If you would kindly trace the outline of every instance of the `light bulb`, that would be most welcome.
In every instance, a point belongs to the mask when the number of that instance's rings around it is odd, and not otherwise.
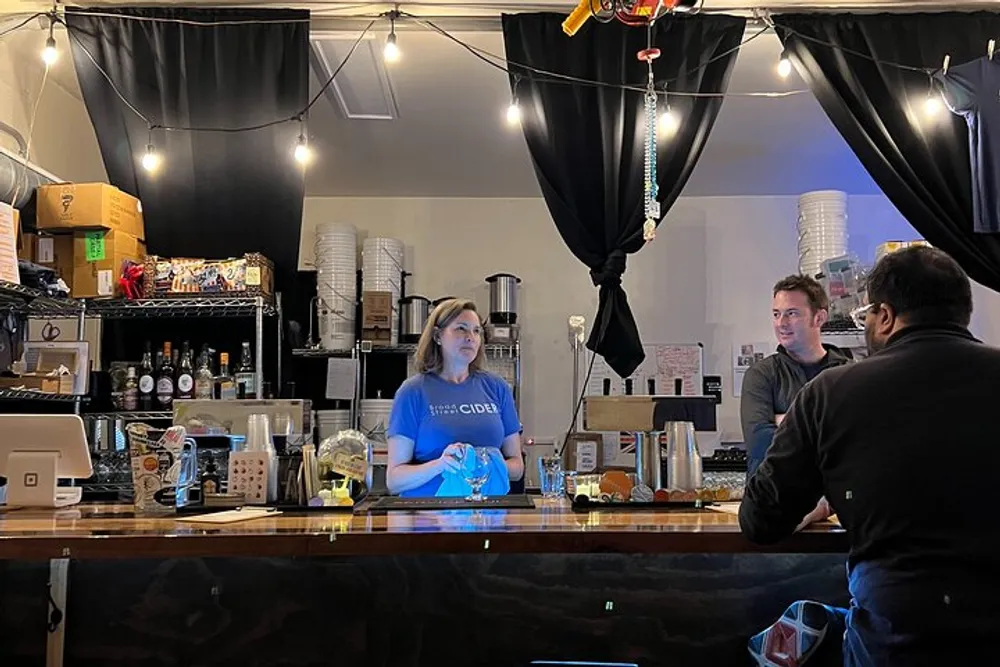
[[[935,117],[942,111],[943,105],[941,98],[933,93],[930,93],[924,103],[924,113],[929,117]]]
[[[46,66],[52,66],[58,60],[59,55],[54,37],[49,36],[46,41],[41,55],[42,59]]]
[[[512,101],[508,107],[506,113],[506,118],[508,125],[513,126],[519,125],[521,120],[521,111],[516,101]]]
[[[387,63],[392,63],[396,62],[400,59],[401,53],[397,43],[397,38],[395,33],[391,32],[387,39],[384,50],[384,58]]]
[[[294,159],[300,164],[304,166],[310,162],[312,157],[312,152],[306,140],[304,135],[300,135],[298,142],[294,150]]]
[[[792,69],[792,65],[790,61],[786,56],[782,56],[778,63],[777,67],[777,71],[778,75],[782,78],[787,78],[791,73]]]
[[[141,161],[143,167],[147,172],[152,173],[156,171],[160,166],[161,160],[159,155],[152,144],[148,144]]]
[[[669,108],[660,116],[658,123],[658,133],[660,137],[667,138],[672,137],[679,129],[681,121],[680,116],[673,110]]]

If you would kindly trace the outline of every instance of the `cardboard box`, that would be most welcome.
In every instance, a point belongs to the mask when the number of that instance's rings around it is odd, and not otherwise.
[[[83,184],[61,184],[41,186],[37,189],[37,229],[58,232],[68,232],[88,229],[95,230],[100,229],[121,231],[141,240],[145,240],[143,216],[140,201],[108,184],[100,183]]]
[[[68,286],[72,291],[74,266],[73,253],[73,236],[41,236],[31,235],[34,241],[33,261],[41,266],[52,269]]]
[[[27,373],[16,377],[0,377],[0,388],[7,389],[20,389],[52,394],[72,395],[73,391],[74,377],[70,375],[51,376],[42,374]]]
[[[391,345],[391,334],[393,301],[391,292],[365,291],[362,296],[362,340],[369,342],[376,346],[383,347]]]
[[[114,296],[117,292],[123,262],[127,260],[142,264],[146,257],[145,243],[139,239],[122,231],[98,231],[89,232],[76,232],[72,237],[72,296],[76,298],[103,297]]]
[[[19,237],[18,258],[29,262],[36,263],[36,254],[38,238],[37,234],[22,232]]]

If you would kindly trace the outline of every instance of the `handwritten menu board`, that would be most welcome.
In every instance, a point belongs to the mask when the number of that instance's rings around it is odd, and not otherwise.
[[[17,253],[17,236],[15,228],[14,211],[13,207],[0,201],[0,281],[3,281],[20,284]]]
[[[702,396],[704,348],[700,343],[682,344],[644,344],[645,359],[630,377],[633,395],[650,395],[650,380],[656,395],[675,395],[679,380],[681,390],[680,395],[689,396]],[[605,380],[609,380],[609,395],[624,395],[624,378],[619,377],[599,355],[594,361],[594,365],[586,389],[586,395],[603,395]],[[590,363],[590,351],[581,356],[581,377],[585,377]]]

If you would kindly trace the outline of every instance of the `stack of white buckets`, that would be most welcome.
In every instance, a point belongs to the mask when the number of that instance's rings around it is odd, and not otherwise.
[[[401,285],[404,262],[404,246],[402,241],[398,239],[379,237],[371,237],[364,240],[362,254],[362,269],[363,291],[388,292],[392,294],[391,345],[398,345],[399,315],[399,301],[401,297]]]
[[[798,230],[798,259],[799,273],[813,277],[822,271],[822,263],[826,260],[848,254],[847,211],[847,194],[840,191],[816,191],[803,194],[799,199]]]
[[[317,314],[320,346],[328,350],[351,350],[355,344],[355,319],[357,295],[357,230],[353,225],[328,222],[317,225],[315,244],[315,264],[317,272]]]

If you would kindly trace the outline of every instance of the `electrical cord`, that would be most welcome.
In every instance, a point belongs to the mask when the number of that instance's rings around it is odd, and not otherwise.
[[[56,12],[36,13],[0,33],[2,37],[22,28],[38,17],[48,15],[52,20],[65,25],[71,38],[107,82],[120,101],[152,130],[227,133],[238,133],[258,130],[290,122],[301,122],[329,87],[377,21],[390,16],[404,17],[428,28],[455,43],[478,59],[498,70],[540,83],[582,85],[646,93],[645,86],[596,81],[545,70],[512,61],[463,41],[429,20],[404,12],[393,10],[372,18],[352,46],[348,53],[317,93],[302,110],[293,115],[258,124],[236,127],[212,127],[180,126],[154,123],[126,97],[74,32]],[[140,17],[101,12],[91,12],[87,15],[138,21],[172,23],[200,27],[307,22],[307,19],[267,20],[198,21],[159,17]],[[886,66],[927,74],[935,70],[878,59],[868,54],[786,28],[782,28],[787,34]],[[667,95],[666,87],[714,62],[730,55],[776,26],[766,11],[763,17],[765,28],[731,48],[715,55],[695,67],[659,83],[666,89],[656,94]],[[808,89],[787,91],[731,93],[710,93],[670,91],[669,95],[677,97],[751,97],[780,98],[811,93]],[[593,18],[605,23],[614,20],[621,0],[588,0]],[[600,5],[600,12],[611,12],[610,16],[602,17],[595,6],[595,1]],[[700,13],[705,2],[701,1],[695,13]],[[538,76],[530,76],[512,70],[521,70]]]
[[[153,122],[127,99],[104,68],[99,65],[97,61],[76,34],[76,28],[69,26],[64,20],[58,19],[66,28],[69,35],[109,85],[117,97],[139,118],[148,125],[150,130],[227,133],[239,133],[259,130],[290,122],[297,122],[303,119],[326,91],[357,49],[378,19],[371,20],[354,42],[348,52],[331,74],[321,88],[310,100],[304,109],[290,116],[258,124],[238,127],[204,127],[167,125]]]
[[[570,434],[575,430],[579,413],[584,399],[587,393],[587,389],[596,359],[596,351],[592,351],[591,357],[585,378],[580,388],[570,425],[567,429],[563,441],[556,454],[557,457],[561,457],[567,445]]]
[[[36,19],[46,14],[43,13],[35,13],[17,24],[0,32],[0,38],[12,33],[23,28]]]
[[[64,617],[63,612],[56,603],[52,594],[52,586],[51,582],[48,582],[46,588],[47,597],[50,608],[49,619],[47,627],[49,633],[54,633],[62,622]]]

